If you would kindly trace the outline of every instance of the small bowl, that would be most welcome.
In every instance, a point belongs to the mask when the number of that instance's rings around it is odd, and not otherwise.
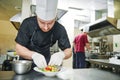
[[[39,69],[38,67],[34,67],[34,70],[41,73],[45,75],[45,76],[52,77],[56,76],[59,71],[57,72],[45,72]]]
[[[13,61],[12,63],[12,67],[15,73],[19,74],[23,74],[28,72],[29,71],[30,71],[32,63],[32,61],[24,60],[20,60],[18,61]]]

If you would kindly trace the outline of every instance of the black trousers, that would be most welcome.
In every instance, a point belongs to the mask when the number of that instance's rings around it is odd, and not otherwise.
[[[75,52],[77,53],[73,53],[73,68],[85,68],[86,66],[85,57],[85,53],[83,52]]]

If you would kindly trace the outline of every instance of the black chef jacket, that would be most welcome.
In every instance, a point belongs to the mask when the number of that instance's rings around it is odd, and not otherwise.
[[[43,55],[44,55],[45,58],[47,62],[49,61],[50,57],[50,47],[58,41],[58,45],[61,50],[63,50],[67,48],[70,48],[71,47],[66,31],[64,27],[56,21],[53,27],[50,31],[46,32],[44,32],[40,29],[38,24],[37,21],[37,17],[35,16],[33,17],[31,17],[24,20],[20,27],[18,31],[17,37],[16,37],[15,41],[21,45],[29,49],[30,50],[35,51]]]

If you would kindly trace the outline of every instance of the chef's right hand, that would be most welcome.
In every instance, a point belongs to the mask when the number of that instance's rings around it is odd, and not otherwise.
[[[46,61],[44,56],[39,53],[35,52],[34,52],[32,56],[32,58],[34,62],[37,66],[37,67],[41,68],[45,68],[47,65]]]

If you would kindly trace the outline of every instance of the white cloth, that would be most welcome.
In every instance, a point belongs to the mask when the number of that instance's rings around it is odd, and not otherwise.
[[[57,8],[58,0],[36,0],[36,13],[39,18],[45,20],[53,20],[56,16],[57,12]]]
[[[34,62],[37,66],[37,67],[41,68],[45,68],[47,65],[46,61],[44,56],[39,53],[35,52],[34,53],[32,56],[32,58]]]
[[[54,53],[51,57],[50,61],[48,65],[56,65],[60,66],[62,63],[65,56],[64,52],[61,51],[61,52]]]

